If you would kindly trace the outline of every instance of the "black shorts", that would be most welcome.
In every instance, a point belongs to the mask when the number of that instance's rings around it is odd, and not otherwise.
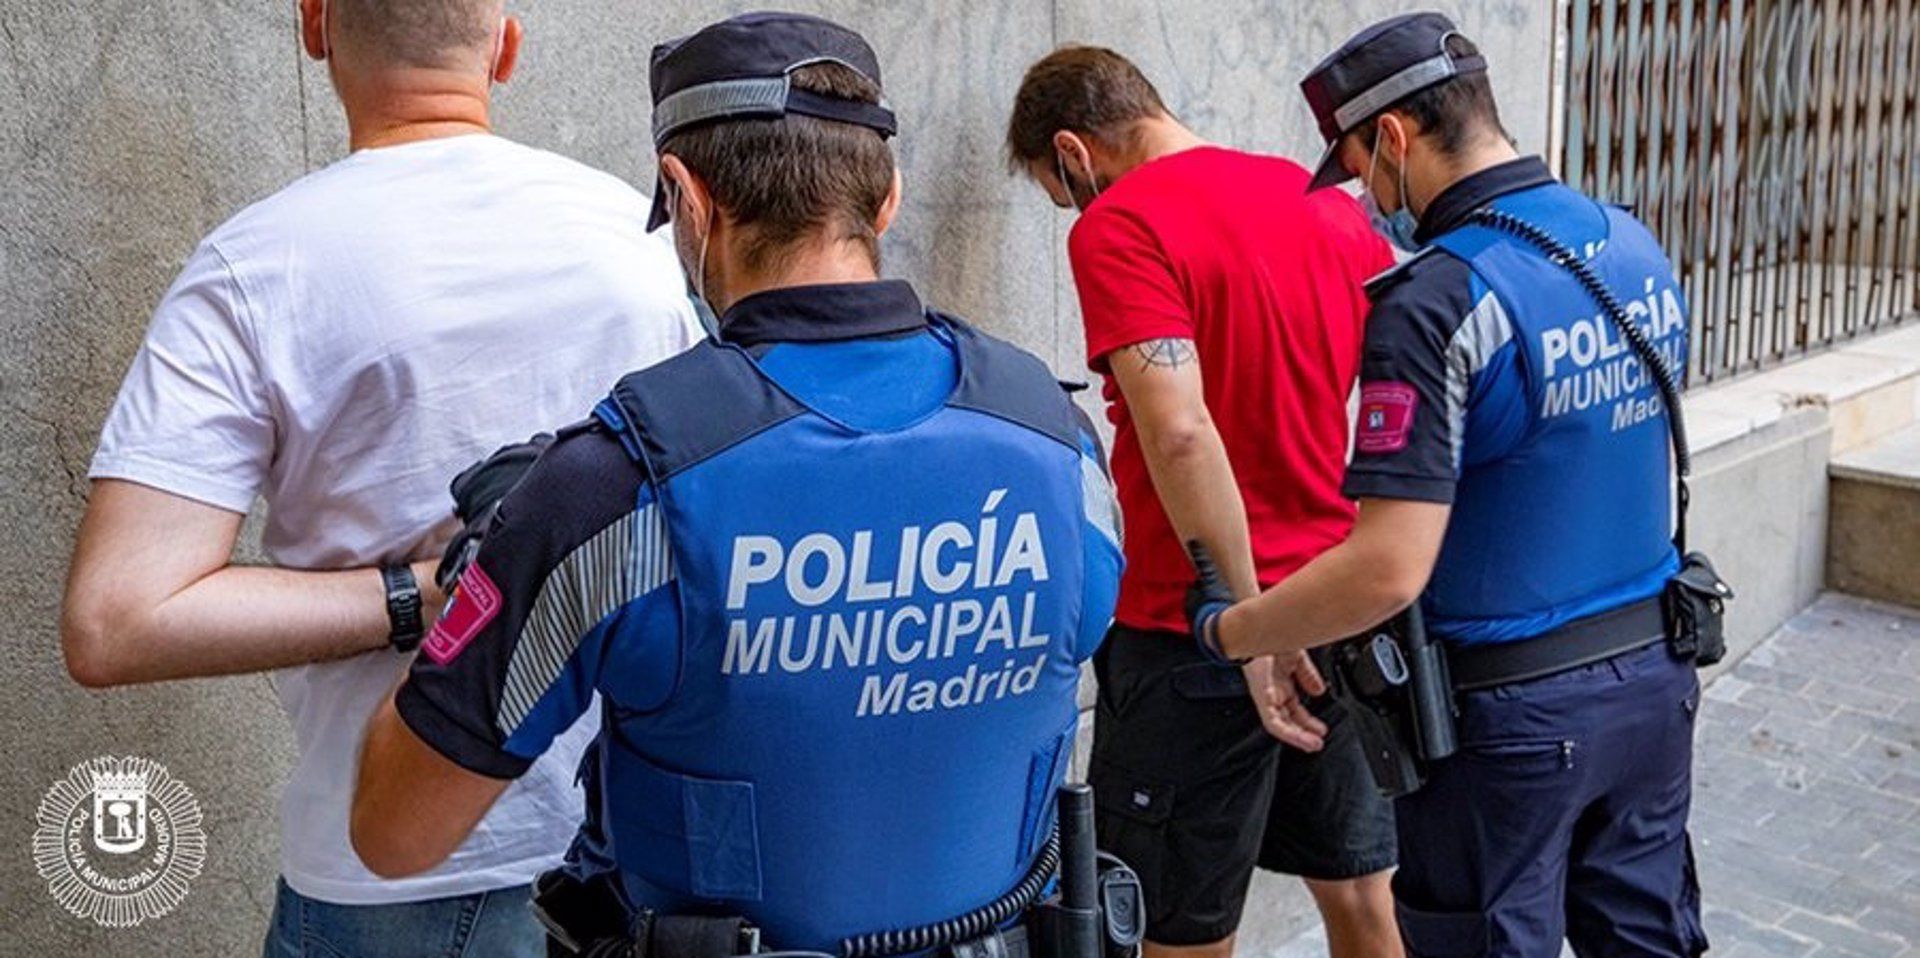
[[[1099,693],[1088,779],[1096,791],[1098,836],[1103,849],[1121,857],[1141,875],[1148,906],[1148,939],[1164,945],[1199,945],[1220,940],[1236,932],[1254,867],[1317,880],[1343,880],[1374,874],[1395,866],[1397,845],[1391,804],[1378,794],[1345,711],[1327,699],[1309,704],[1330,728],[1325,750],[1313,754],[1285,748],[1267,733],[1252,704],[1240,669],[1209,663],[1187,636],[1114,626],[1094,660]]]

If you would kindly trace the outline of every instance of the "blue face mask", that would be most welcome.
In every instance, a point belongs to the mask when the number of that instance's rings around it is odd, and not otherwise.
[[[1408,253],[1418,252],[1420,245],[1415,238],[1418,228],[1418,221],[1404,206],[1390,214],[1383,213],[1371,192],[1363,191],[1363,205],[1369,215],[1373,229],[1396,247]]]
[[[1399,182],[1401,206],[1390,214],[1383,211],[1370,188],[1379,156],[1379,141],[1377,137],[1363,191],[1363,204],[1368,213],[1374,229],[1396,247],[1408,253],[1418,252],[1422,245],[1415,239],[1419,225],[1408,204],[1405,165],[1402,161]]]

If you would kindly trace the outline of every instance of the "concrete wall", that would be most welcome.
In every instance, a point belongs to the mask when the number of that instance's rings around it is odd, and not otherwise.
[[[0,739],[8,743],[10,773],[0,780],[0,954],[235,955],[255,950],[271,900],[278,785],[289,765],[287,728],[260,677],[94,694],[71,685],[59,663],[56,634],[60,581],[87,491],[84,473],[101,420],[140,337],[149,310],[199,236],[243,205],[343,153],[344,126],[322,70],[298,55],[291,2],[0,0],[0,380],[0,529],[0,607],[8,610],[0,657]],[[898,142],[910,199],[886,250],[889,272],[917,280],[930,300],[1033,347],[1067,375],[1079,372],[1080,335],[1059,252],[1066,221],[1032,188],[1005,177],[997,156],[1005,110],[1023,68],[1060,41],[1108,43],[1139,59],[1179,112],[1205,134],[1234,144],[1311,158],[1319,148],[1294,84],[1322,53],[1370,20],[1416,6],[1449,9],[1489,51],[1511,128],[1533,150],[1545,139],[1551,5],[1532,0],[1429,2],[1290,0],[1012,0],[972,3],[789,0],[863,28],[879,48],[906,132]],[[138,929],[106,933],[69,917],[50,900],[27,852],[39,796],[75,763],[110,752],[160,760],[200,795],[210,839],[207,867],[178,913]],[[645,59],[651,42],[750,5],[736,2],[608,3],[597,0],[514,2],[530,29],[521,72],[499,95],[502,132],[649,183]],[[1263,885],[1254,908],[1271,914],[1255,945],[1300,924],[1298,893]]]
[[[1838,518],[1854,524],[1885,518],[1846,511],[1861,504],[1850,499],[1842,483],[1829,480],[1829,463],[1920,422],[1920,328],[1909,325],[1783,366],[1690,393],[1685,404],[1695,456],[1693,546],[1712,554],[1722,575],[1739,593],[1728,613],[1729,658],[1713,672],[1718,675],[1810,603],[1823,590],[1858,585],[1830,578],[1829,547]],[[1875,569],[1873,573],[1897,576],[1900,572]]]
[[[1826,409],[1800,408],[1738,439],[1700,451],[1691,484],[1690,547],[1709,554],[1723,578],[1736,589],[1737,599],[1728,606],[1727,633],[1730,653],[1718,671],[1730,670],[1735,662],[1818,597],[1824,586],[1829,492],[1827,469],[1833,429]]]

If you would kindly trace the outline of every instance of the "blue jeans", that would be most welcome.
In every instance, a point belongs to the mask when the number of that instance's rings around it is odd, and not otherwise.
[[[544,958],[547,938],[529,909],[530,889],[525,886],[421,902],[363,906],[330,904],[302,896],[281,880],[262,958]]]

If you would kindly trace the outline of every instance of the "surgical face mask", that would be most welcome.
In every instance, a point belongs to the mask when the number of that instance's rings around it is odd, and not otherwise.
[[[1362,193],[1363,204],[1368,213],[1374,229],[1395,246],[1406,252],[1417,252],[1421,246],[1416,237],[1419,224],[1411,210],[1408,198],[1405,162],[1400,163],[1399,183],[1400,207],[1391,213],[1384,212],[1372,190],[1373,176],[1377,169],[1381,140],[1376,132],[1376,139]]]
[[[671,180],[662,178],[662,189],[666,192],[674,236],[675,253],[687,282],[688,294],[698,320],[710,338],[719,338],[719,321],[705,293],[707,251],[711,234],[711,221],[699,236],[697,251],[692,257],[694,265],[689,268],[687,251],[692,244],[683,237],[681,219],[677,214],[681,189]]]
[[[1382,211],[1377,200],[1370,191],[1363,191],[1361,199],[1375,232],[1403,251],[1411,253],[1419,250],[1420,245],[1415,237],[1418,229],[1418,221],[1404,207],[1389,214]]]

